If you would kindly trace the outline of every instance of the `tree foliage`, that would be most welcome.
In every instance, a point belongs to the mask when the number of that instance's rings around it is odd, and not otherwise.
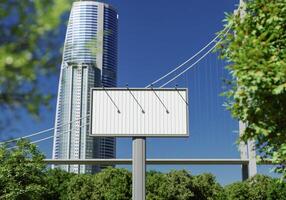
[[[61,199],[76,200],[82,200],[91,199],[94,189],[93,179],[91,175],[87,175],[83,174],[84,175],[76,175],[72,177],[68,183],[67,190],[65,194],[66,195],[61,195]]]
[[[17,148],[9,149],[4,146],[0,146],[0,199],[30,200],[84,200],[88,199],[93,200],[127,200],[132,199],[132,180],[131,172],[125,169],[112,168],[108,168],[96,174],[73,174],[57,169],[51,169],[47,170],[43,160],[44,156],[38,151],[35,145],[30,144],[26,140],[22,140],[17,143]],[[164,173],[153,171],[147,173],[146,196],[146,200],[245,200],[286,200],[286,182],[280,182],[276,179],[261,175],[258,175],[247,180],[248,181],[234,183],[223,188],[216,180],[214,176],[210,174],[192,175],[187,170],[174,170],[168,173]]]
[[[229,185],[225,188],[227,199],[228,200],[277,200],[275,199],[284,200],[286,199],[286,186],[285,182],[280,182],[276,179],[261,175],[257,175],[253,177],[244,182],[237,182]]]
[[[248,200],[250,195],[249,192],[249,187],[247,183],[245,182],[237,182],[230,185],[226,186],[225,190],[226,192],[227,200]]]
[[[59,32],[59,26],[61,22],[61,16],[71,4],[70,0],[17,0],[2,0],[0,3],[0,88],[0,109],[4,111],[6,109],[23,108],[27,110],[31,113],[37,115],[39,114],[39,108],[43,105],[47,105],[51,96],[41,88],[39,77],[44,77],[56,71],[56,67],[59,63],[61,45],[57,39]]]
[[[76,174],[69,173],[60,169],[56,168],[57,169],[51,169],[47,170],[46,175],[45,183],[46,185],[47,192],[44,199],[47,200],[49,200],[54,199],[52,200],[66,199],[68,195],[68,188],[70,180]]]
[[[147,178],[147,182],[146,186],[147,190],[147,200],[185,200],[183,199],[190,200],[220,200],[225,199],[224,191],[222,187],[217,183],[214,176],[210,174],[204,174],[196,176],[192,176],[188,171],[182,170],[177,171],[175,170],[165,174],[158,172],[152,171],[148,173]]]
[[[277,166],[276,171],[284,174],[284,178],[286,178],[286,84],[286,0],[249,0],[246,5],[246,14],[241,18],[240,14],[227,15],[227,26],[231,26],[231,32],[224,38],[219,47],[223,58],[229,62],[228,68],[233,78],[233,83],[230,90],[226,93],[229,98],[228,106],[234,117],[244,122],[247,126],[241,140],[246,141],[250,139],[255,140],[262,159],[271,159]]]
[[[146,188],[146,199],[149,200],[164,200],[164,198],[162,196],[162,183],[165,183],[167,178],[167,176],[166,176],[162,173],[154,171],[151,171],[147,173]],[[164,191],[163,192],[164,194]]]
[[[9,150],[5,147],[0,147],[0,199],[5,199],[9,200],[13,199],[17,200],[28,199],[32,199],[39,200],[43,199],[44,195],[47,191],[45,184],[45,166],[43,162],[44,155],[38,151],[35,145],[27,143],[29,142],[22,140],[17,142],[17,148]]]
[[[193,187],[192,177],[187,171],[181,170],[183,171],[171,171],[170,173],[163,175],[166,176],[166,180],[160,184],[159,188],[160,190],[160,195],[161,199],[170,200],[183,200],[192,199],[193,196],[194,198],[194,193],[192,189]]]
[[[132,178],[131,174],[128,170],[122,169],[108,168],[99,173],[94,176],[94,191],[92,197],[92,199],[97,200],[103,200],[107,199],[114,200],[127,200],[132,198]]]
[[[131,194],[131,187],[132,183],[131,178],[131,173],[124,169],[108,168],[97,174],[93,175],[75,175],[70,178],[69,181],[65,182],[66,187],[66,191],[61,190],[59,199],[80,200],[90,199],[93,200],[126,200],[131,199],[132,195]]]
[[[216,180],[216,178],[211,174],[209,174],[205,173],[194,177],[193,181],[194,183],[194,195],[196,200],[202,199],[211,200],[221,200],[226,199],[223,188],[220,185]]]

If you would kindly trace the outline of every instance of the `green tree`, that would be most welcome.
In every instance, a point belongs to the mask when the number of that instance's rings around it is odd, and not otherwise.
[[[268,193],[268,198],[267,200],[273,199],[286,200],[286,182],[282,182],[277,180],[278,179],[273,179],[272,182],[273,180],[271,187],[271,188]]]
[[[227,21],[231,31],[223,40],[219,46],[222,54],[222,58],[229,62],[228,68],[233,78],[233,83],[229,91],[226,93],[229,98],[228,106],[234,117],[244,122],[247,126],[241,140],[245,142],[250,139],[255,140],[262,159],[270,159],[278,165],[275,171],[285,174],[281,177],[286,179],[286,85],[286,0],[249,0],[246,5],[246,15],[241,19],[239,15],[228,15]]]
[[[262,175],[257,175],[243,182],[237,182],[229,185],[225,187],[226,194],[228,200],[279,200],[285,200],[286,198],[286,183],[284,182],[280,183],[277,179]]]
[[[185,199],[190,200],[225,200],[226,196],[225,196],[223,188],[217,183],[214,176],[210,174],[204,174],[196,176],[193,176],[188,172],[184,170],[177,171],[172,171],[169,173],[165,174],[158,172],[152,171],[147,174],[147,186],[146,184],[147,192],[147,200],[169,200],[167,199],[177,200],[175,199],[181,200]]]
[[[71,178],[67,184],[68,184],[66,192],[66,195],[62,196],[61,195],[61,199],[75,200],[84,200],[91,199],[93,191],[95,190],[95,187],[92,175],[82,174],[78,175],[76,175]]]
[[[92,199],[97,200],[130,200],[132,197],[132,178],[131,174],[128,170],[124,169],[108,168],[102,171],[94,176],[94,186],[93,190]]]
[[[286,198],[286,183],[284,182],[280,183],[277,179],[262,175],[257,175],[251,178],[246,181],[249,186],[249,199],[252,200],[270,200],[274,199],[285,200]]]
[[[249,199],[252,200],[263,200],[272,199],[270,195],[271,190],[273,189],[272,186],[274,183],[272,178],[265,176],[261,175],[257,175],[247,180],[247,183],[249,187]]]
[[[196,175],[193,179],[194,189],[194,199],[197,200],[225,200],[226,198],[224,191],[224,190],[216,180],[214,176],[211,174],[202,174],[197,176]]]
[[[51,169],[46,172],[46,181],[45,179],[46,184],[46,188],[48,191],[44,199],[49,200],[56,200],[65,199],[65,198],[67,195],[68,185],[70,180],[75,174],[70,173],[56,168],[57,169]]]
[[[225,191],[227,196],[227,200],[249,200],[250,195],[249,190],[249,185],[245,182],[237,182],[232,184],[231,184],[225,187]]]
[[[37,200],[37,199],[41,200],[44,196],[47,191],[45,184],[45,165],[43,162],[44,155],[37,150],[36,146],[24,140],[17,141],[17,147],[9,151],[6,147],[1,146],[0,149],[0,199],[14,200],[33,199]]]
[[[164,174],[160,172],[154,171],[149,171],[151,172],[147,172],[146,185],[146,199],[149,200],[164,200],[164,198],[162,196],[161,184],[167,181],[167,176]]]
[[[39,114],[39,108],[43,105],[47,105],[51,97],[41,86],[39,77],[46,77],[56,71],[56,67],[59,63],[60,59],[60,46],[56,36],[58,36],[61,19],[62,14],[66,11],[71,4],[70,0],[17,0],[2,0],[0,3],[0,88],[0,107],[1,111],[9,110],[17,108],[25,109],[36,116]]]
[[[165,181],[160,183],[158,194],[158,196],[165,200],[186,200],[191,199],[194,197],[193,186],[192,178],[193,178],[188,172],[184,170],[176,171],[175,170],[163,175],[167,177],[165,177]]]

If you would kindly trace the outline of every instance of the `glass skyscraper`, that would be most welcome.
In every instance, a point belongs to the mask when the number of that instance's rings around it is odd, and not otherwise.
[[[116,10],[107,4],[94,1],[78,1],[73,3],[68,24],[64,47],[58,92],[56,115],[53,150],[53,159],[78,159],[101,158],[115,158],[115,153],[116,143],[115,138],[94,138],[89,136],[90,90],[91,87],[115,87],[117,82],[117,39],[118,17]],[[76,165],[60,165],[59,167],[67,171],[77,173],[93,173],[99,170],[99,167],[94,166]]]

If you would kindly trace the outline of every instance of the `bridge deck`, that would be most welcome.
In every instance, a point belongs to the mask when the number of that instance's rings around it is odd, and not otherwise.
[[[146,159],[146,164],[149,165],[237,165],[248,164],[249,160],[248,159],[244,160],[240,159]],[[75,164],[96,165],[131,165],[132,163],[132,159],[83,159],[79,160],[69,159],[45,159],[44,162],[48,164]],[[268,161],[264,161],[256,164],[263,165],[272,165],[272,163]]]

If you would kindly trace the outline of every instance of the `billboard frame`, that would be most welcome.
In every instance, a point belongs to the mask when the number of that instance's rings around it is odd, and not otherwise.
[[[94,87],[90,89],[90,119],[89,136],[94,137],[100,138],[101,137],[116,137],[120,138],[137,137],[141,137],[160,138],[187,138],[190,136],[189,125],[189,103],[188,98],[189,100],[188,93],[188,88],[126,88],[106,87]],[[177,135],[169,134],[132,134],[134,135],[128,134],[118,134],[114,135],[110,134],[99,134],[101,135],[92,134],[92,124],[93,124],[92,120],[93,116],[92,117],[93,111],[93,91],[104,91],[102,90],[113,91],[129,91],[127,90],[134,91],[162,91],[178,91],[178,92],[182,91],[186,92],[186,99],[184,100],[186,104],[186,134],[175,134]]]

